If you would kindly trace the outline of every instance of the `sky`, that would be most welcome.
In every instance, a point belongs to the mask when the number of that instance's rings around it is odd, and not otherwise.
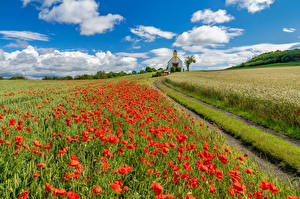
[[[187,56],[193,55],[197,62],[191,65],[191,70],[213,70],[225,68],[242,63],[259,54],[270,51],[294,49],[300,47],[300,0],[190,0],[186,1],[174,0],[153,0],[149,1],[141,0],[1,0],[0,13],[0,76],[6,77],[22,75],[28,78],[39,79],[45,76],[59,76],[89,74],[94,74],[98,71],[114,72],[140,70],[148,66],[157,68],[165,68],[172,55],[173,50],[177,50],[182,61]]]

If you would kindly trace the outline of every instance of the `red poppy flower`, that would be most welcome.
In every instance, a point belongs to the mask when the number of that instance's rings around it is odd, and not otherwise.
[[[191,195],[186,195],[185,199],[199,199]]]
[[[92,191],[93,194],[98,195],[102,193],[102,188],[99,186],[97,186],[93,188]]]
[[[288,194],[287,199],[298,199],[298,196],[293,196],[289,195]]]
[[[152,183],[152,188],[156,195],[160,195],[162,192],[164,188],[163,187],[160,183]]]
[[[38,165],[37,163],[37,167],[45,167],[47,165],[43,163],[39,163]]]
[[[74,192],[70,191],[66,193],[68,194],[67,195],[68,199],[79,199],[80,198],[79,195]]]
[[[122,191],[121,187],[123,184],[122,180],[120,180],[110,183],[110,186],[113,187],[111,188],[115,190],[117,194],[120,194]]]
[[[210,193],[214,193],[216,189],[214,186],[210,186],[209,189]]]
[[[27,199],[29,194],[29,190],[26,190],[22,192],[18,197],[18,199]]]

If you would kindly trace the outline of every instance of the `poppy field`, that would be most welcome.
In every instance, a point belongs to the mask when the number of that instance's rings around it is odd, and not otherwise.
[[[221,133],[204,122],[195,120],[182,110],[179,109],[160,92],[148,84],[140,78],[120,78],[122,79],[82,81],[1,81],[0,91],[0,198],[66,198],[70,199],[81,198],[180,198],[185,199],[204,198],[281,198],[296,199],[300,194],[299,188],[292,183],[284,183],[277,179],[275,174],[261,170],[249,156],[227,145]]]

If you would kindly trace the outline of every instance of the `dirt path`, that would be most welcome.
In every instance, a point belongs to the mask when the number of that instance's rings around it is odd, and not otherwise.
[[[299,148],[300,148],[300,140],[297,140],[289,137],[273,130],[255,123],[251,121],[245,119],[239,116],[233,114],[222,109],[220,109],[216,107],[206,103],[194,98],[187,95],[178,91],[168,87],[164,84],[163,85],[164,87],[186,97],[203,105],[220,112],[228,116],[244,123],[248,125],[262,130],[267,133],[271,134],[292,144],[293,144]]]
[[[277,165],[273,164],[269,162],[267,157],[262,154],[257,152],[244,145],[241,141],[235,138],[229,134],[220,129],[215,125],[214,124],[207,121],[196,113],[188,109],[175,101],[171,98],[166,95],[166,97],[167,97],[179,107],[183,109],[188,113],[194,118],[198,120],[201,120],[209,124],[209,128],[214,129],[218,132],[219,132],[226,138],[226,142],[231,146],[235,148],[238,148],[241,152],[246,153],[248,153],[250,158],[254,160],[260,168],[264,171],[269,171],[270,174],[277,177],[288,185],[291,185],[290,182],[291,179],[297,177],[295,173],[291,173],[287,171],[283,170]],[[189,96],[187,96],[168,87],[166,87],[163,83],[162,85],[167,89],[169,89],[183,95],[187,97]],[[162,91],[156,86],[156,82],[153,82],[153,87],[160,91]],[[190,98],[192,99],[194,98],[189,97]],[[295,185],[293,186],[297,186],[299,185]]]

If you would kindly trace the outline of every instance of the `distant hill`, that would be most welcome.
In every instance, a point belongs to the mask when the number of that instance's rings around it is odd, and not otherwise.
[[[269,66],[277,66],[284,65],[282,66],[291,65],[300,65],[300,49],[296,49],[292,50],[282,51],[277,51],[265,53],[255,57],[248,61],[237,66],[232,67],[229,69],[242,68],[262,67],[266,65]],[[290,62],[292,63],[288,64],[286,64]]]

